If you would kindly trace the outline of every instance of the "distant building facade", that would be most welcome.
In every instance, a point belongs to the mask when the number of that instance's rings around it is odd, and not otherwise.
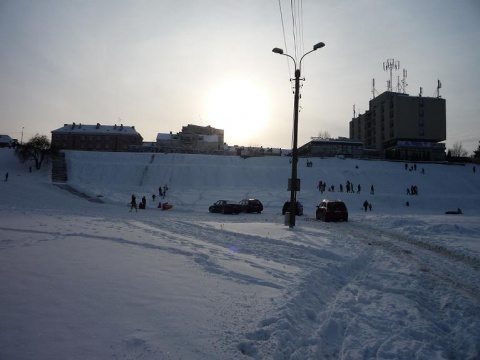
[[[380,157],[387,159],[418,161],[445,161],[445,144],[440,142],[446,140],[446,99],[416,96],[388,91],[369,101],[369,110],[351,120],[349,126],[349,138],[362,142],[366,151],[377,151]]]
[[[176,134],[168,133],[158,133],[156,140],[156,147],[166,151],[185,151],[212,152],[223,151],[224,147],[224,130],[214,128],[210,126],[200,126],[191,124],[182,127],[182,131]]]
[[[138,146],[142,146],[143,139],[141,135],[136,131],[134,126],[114,125],[102,125],[99,123],[92,125],[74,124],[66,124],[60,128],[52,131],[52,146],[61,150],[74,150],[97,151],[127,151]]]
[[[0,148],[11,147],[14,143],[13,139],[8,135],[0,135]]]
[[[363,142],[341,137],[337,138],[339,139],[327,139],[315,138],[298,148],[298,155],[304,157],[331,157],[340,156],[357,158],[363,156],[364,153],[363,148]]]

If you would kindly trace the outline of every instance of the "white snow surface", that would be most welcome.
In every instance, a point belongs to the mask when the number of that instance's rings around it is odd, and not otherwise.
[[[330,159],[311,159],[314,167],[306,168],[306,158],[298,162],[302,188],[297,197],[304,205],[305,216],[298,217],[294,229],[284,225],[281,207],[290,196],[286,185],[292,169],[287,157],[242,158],[230,156],[172,154],[67,152],[68,185],[85,195],[80,197],[52,184],[50,164],[30,173],[28,164],[19,164],[11,149],[0,149],[0,308],[0,359],[411,359],[480,359],[480,173],[474,173],[471,165],[417,164],[417,170],[405,170],[403,162]],[[218,199],[240,200],[248,197],[261,199],[265,209],[261,214],[224,215],[208,213],[208,206]],[[349,208],[349,222],[326,223],[315,220],[315,208],[322,198],[342,198]],[[173,210],[160,211],[151,197],[166,183],[169,189],[164,200],[174,205]],[[147,198],[147,209],[129,212],[130,195]],[[349,181],[362,187],[361,194],[338,192],[339,185]],[[337,191],[320,194],[316,186],[320,179]],[[406,195],[407,187],[418,185],[419,195]],[[446,215],[444,211],[462,208],[463,215]],[[361,204],[366,200],[373,204],[373,210],[365,212]],[[376,194],[369,194],[372,183]],[[91,202],[86,197],[104,202]]]

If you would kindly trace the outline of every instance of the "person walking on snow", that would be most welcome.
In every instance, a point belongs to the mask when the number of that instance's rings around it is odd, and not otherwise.
[[[137,205],[136,201],[136,198],[134,194],[132,194],[131,203],[130,202],[131,206],[130,211],[131,213],[134,207],[137,213],[138,211]]]

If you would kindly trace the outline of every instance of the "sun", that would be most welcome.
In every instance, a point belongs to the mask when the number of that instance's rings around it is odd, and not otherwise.
[[[235,79],[219,84],[209,92],[207,102],[208,120],[214,128],[224,129],[225,135],[225,141],[232,145],[249,145],[253,142],[258,141],[260,132],[266,125],[268,118],[268,103],[266,93],[258,86],[248,80],[239,79]]]

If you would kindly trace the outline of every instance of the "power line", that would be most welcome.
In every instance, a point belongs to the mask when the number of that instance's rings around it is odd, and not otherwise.
[[[280,14],[282,27],[283,36],[284,40],[285,50],[288,54],[288,49],[286,40],[285,29],[284,25],[283,14],[281,4],[281,0],[278,0]],[[288,71],[289,77],[291,73],[289,60],[287,57],[286,60],[288,68]]]
[[[297,37],[297,33],[296,35],[297,29],[295,14],[295,11],[294,0],[290,0],[290,4],[292,20],[292,28],[294,47],[294,55],[295,61],[298,61],[298,56]]]

